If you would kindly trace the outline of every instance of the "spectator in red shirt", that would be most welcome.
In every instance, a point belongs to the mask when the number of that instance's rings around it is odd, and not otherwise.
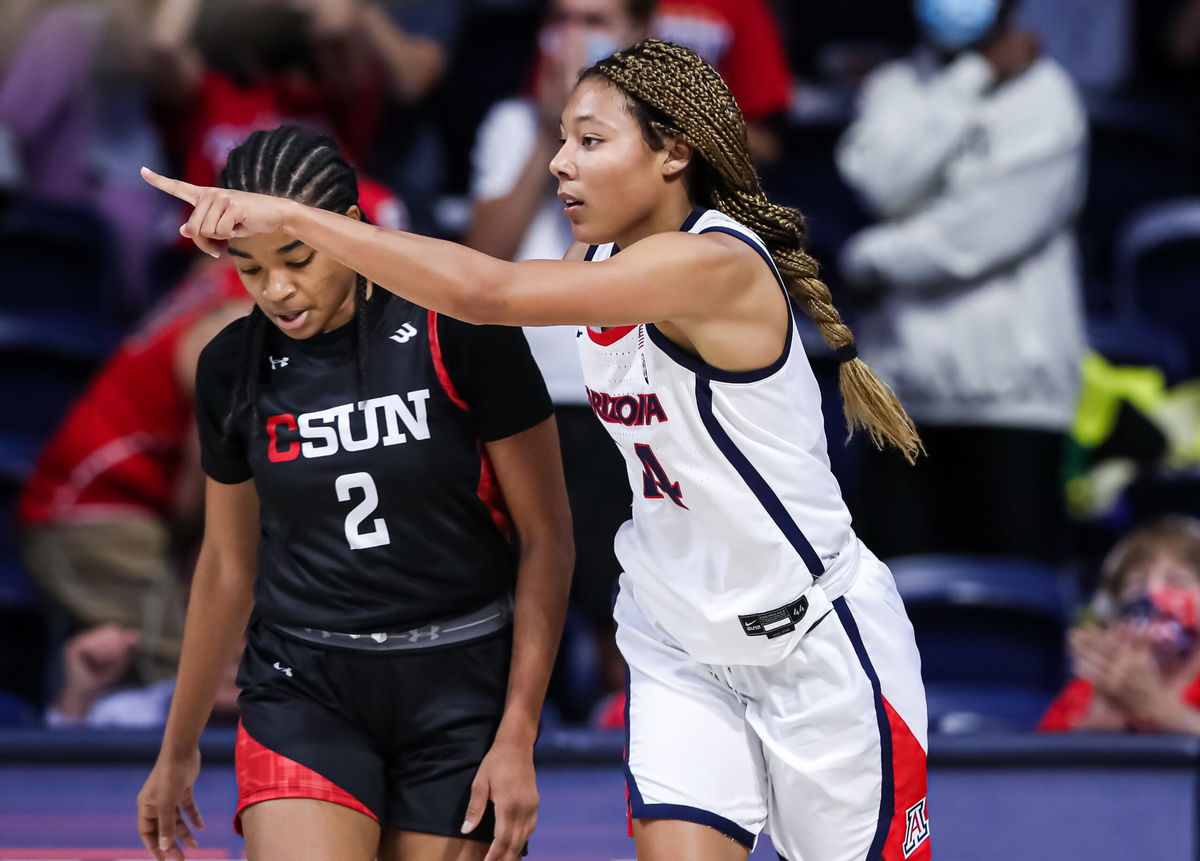
[[[728,85],[745,117],[751,153],[760,166],[777,160],[781,142],[777,129],[790,106],[792,81],[780,33],[765,0],[661,0],[652,29],[654,37],[688,46],[716,68]]]
[[[212,184],[229,151],[253,132],[291,122],[307,125],[336,138],[352,161],[361,162],[372,144],[386,82],[384,71],[363,35],[358,0],[267,0],[204,2],[199,0],[162,0],[151,28],[150,39],[156,70],[153,80],[157,102],[164,113],[170,145],[182,159],[183,175],[195,183]]]
[[[1136,530],[1117,545],[1106,559],[1101,583],[1094,605],[1096,620],[1071,629],[1068,643],[1077,674],[1051,705],[1039,724],[1040,731],[1158,731],[1200,734],[1200,520],[1172,516]]]

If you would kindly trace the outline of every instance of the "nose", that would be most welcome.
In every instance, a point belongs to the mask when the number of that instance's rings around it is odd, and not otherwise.
[[[291,282],[287,270],[281,268],[272,268],[269,272],[265,288],[263,292],[264,298],[274,302],[284,301],[292,296],[297,290]]]
[[[551,175],[557,179],[573,179],[576,175],[575,167],[572,161],[566,154],[567,144],[565,141],[550,162],[548,167]]]

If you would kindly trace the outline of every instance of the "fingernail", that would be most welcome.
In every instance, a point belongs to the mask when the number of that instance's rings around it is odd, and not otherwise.
[[[219,259],[221,257],[220,256],[219,252],[208,252],[211,257],[215,259]]]
[[[164,852],[170,849],[171,841],[166,837],[159,837],[159,849]]]
[[[463,821],[461,829],[461,833],[467,833],[474,827],[474,823],[469,819]]]

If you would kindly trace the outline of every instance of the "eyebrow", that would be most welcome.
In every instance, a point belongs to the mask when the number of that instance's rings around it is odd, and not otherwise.
[[[304,244],[302,240],[297,239],[277,249],[275,254],[285,254]],[[229,245],[226,249],[230,255],[246,259],[253,259],[251,254]]]

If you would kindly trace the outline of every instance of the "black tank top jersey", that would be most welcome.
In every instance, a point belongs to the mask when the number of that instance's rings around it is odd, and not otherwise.
[[[483,444],[527,430],[553,414],[549,396],[520,329],[470,325],[437,315],[377,288],[367,304],[368,357],[364,399],[360,405],[353,323],[306,340],[292,340],[267,322],[254,432],[250,410],[241,410],[226,432],[225,423],[237,378],[247,317],[230,324],[204,349],[198,365],[196,406],[204,471],[216,481],[233,484],[253,478],[260,499],[261,534],[255,595],[257,616],[273,622],[355,633],[382,631],[483,605],[514,587],[516,561],[503,501]]]

